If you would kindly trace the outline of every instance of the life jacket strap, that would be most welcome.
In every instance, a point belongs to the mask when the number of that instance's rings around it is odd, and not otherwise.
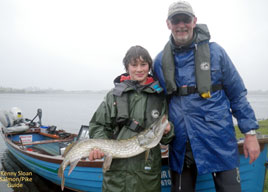
[[[130,120],[130,124],[128,128],[132,131],[136,132],[140,132],[144,130],[144,128],[143,127],[139,125],[139,123],[133,120]]]
[[[145,128],[140,125],[139,124],[137,121],[128,119],[124,119],[123,121],[123,118],[120,122],[118,121],[117,123],[120,128],[120,129],[124,126],[125,126],[129,129],[134,132],[140,132],[144,130],[144,129]]]
[[[192,94],[199,93],[197,87],[195,86],[184,86],[180,87],[177,87],[177,91],[175,93],[176,96],[186,96]],[[211,88],[211,92],[215,92],[219,90],[223,89],[223,88],[222,84],[214,84],[216,85],[212,85]]]

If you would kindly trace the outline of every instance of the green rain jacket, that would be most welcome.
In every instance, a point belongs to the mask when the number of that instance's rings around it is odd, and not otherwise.
[[[117,106],[128,108],[128,114],[120,114],[120,116],[129,116],[129,119],[137,121],[142,128],[148,128],[156,118],[167,112],[166,106],[167,107],[163,92],[157,81],[155,81],[144,86],[139,85],[136,81],[127,80],[118,83],[120,75],[115,81],[115,88],[109,92],[93,116],[90,122],[90,130],[89,132],[90,138],[95,138],[116,139],[118,140],[130,138],[138,134],[141,130],[137,132],[130,129],[130,128],[127,124],[120,126],[118,122],[118,111],[122,111]],[[103,192],[109,191],[110,192],[161,192],[161,152],[160,145],[158,145],[151,149],[149,155],[148,159],[145,163],[145,153],[143,153],[134,157],[123,159],[113,159],[110,170],[104,173],[103,178],[103,184],[102,188]],[[171,124],[171,130],[168,134],[164,135],[161,141],[162,144],[168,144],[174,135],[173,126]],[[118,99],[116,95],[121,95],[122,97],[125,93],[128,101],[129,102],[117,104],[123,99]]]

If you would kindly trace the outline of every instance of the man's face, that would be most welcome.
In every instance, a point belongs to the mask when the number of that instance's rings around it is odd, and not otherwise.
[[[167,25],[168,27],[171,31],[173,37],[177,45],[182,46],[187,44],[192,40],[193,34],[193,30],[196,25],[197,19],[196,17],[191,17],[185,14],[178,14],[167,20]]]

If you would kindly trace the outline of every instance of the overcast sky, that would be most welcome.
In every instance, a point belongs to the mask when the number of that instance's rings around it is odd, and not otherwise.
[[[113,78],[124,72],[122,60],[128,48],[134,45],[140,45],[146,48],[153,58],[162,50],[170,34],[165,22],[167,15],[168,6],[175,0],[100,0],[96,1],[84,0],[0,0],[0,86],[17,88],[38,87],[44,89],[49,88],[71,90],[100,90],[113,88]],[[227,52],[244,80],[248,90],[268,90],[268,19],[268,0],[190,0],[199,23],[207,23],[212,39],[223,47]]]

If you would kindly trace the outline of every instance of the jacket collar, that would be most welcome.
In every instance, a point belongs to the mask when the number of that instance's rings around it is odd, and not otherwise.
[[[163,90],[160,86],[159,82],[155,80],[154,80],[153,76],[149,75],[147,79],[147,84],[143,85],[140,85],[138,81],[136,81],[130,80],[129,75],[126,73],[123,74],[115,78],[114,82],[115,86],[114,91],[114,95],[120,95],[124,92],[127,92],[132,90],[141,91],[149,93],[155,93],[155,92],[159,93],[163,91]]]

